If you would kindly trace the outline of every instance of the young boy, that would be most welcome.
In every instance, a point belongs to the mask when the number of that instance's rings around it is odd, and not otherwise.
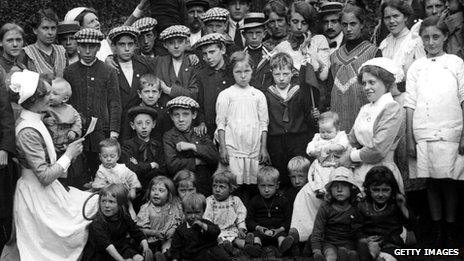
[[[252,198],[249,204],[246,222],[249,233],[247,236],[245,250],[249,254],[254,257],[258,257],[262,254],[261,246],[271,245],[277,243],[280,252],[284,253],[293,245],[293,238],[287,237],[287,233],[290,226],[290,222],[292,211],[291,204],[286,197],[280,195],[277,191],[279,187],[279,173],[276,168],[269,166],[265,166],[258,171],[257,178],[257,182],[259,194]]]
[[[66,51],[67,61],[67,65],[69,65],[78,61],[79,61],[79,58],[77,50],[77,42],[74,37],[75,33],[80,30],[79,22],[75,21],[71,21],[65,22],[66,21],[58,23],[57,32],[58,42],[64,47]]]
[[[227,34],[228,21],[230,12],[226,9],[218,7],[213,7],[208,10],[203,14],[201,18],[204,25],[204,30],[205,35],[216,33],[223,35],[225,43],[226,49],[226,54],[228,58],[233,52],[243,49],[241,47],[236,45],[232,38]]]
[[[245,15],[243,24],[240,28],[245,39],[245,47],[244,51],[248,53],[254,62],[252,80],[250,81],[250,85],[264,92],[268,87],[272,85],[272,76],[270,72],[269,60],[271,56],[271,51],[266,48],[263,44],[263,40],[265,36],[265,30],[266,20],[263,13],[249,13]]]
[[[122,184],[128,189],[129,207],[129,213],[135,221],[136,215],[131,201],[136,198],[136,190],[141,188],[141,184],[137,177],[137,175],[123,164],[117,163],[121,154],[121,147],[117,140],[109,138],[102,140],[99,144],[100,154],[99,152],[99,157],[101,164],[92,183],[92,189],[98,190],[110,184]]]
[[[139,31],[131,26],[122,26],[111,29],[107,37],[110,39],[112,48],[115,54],[114,59],[116,65],[119,71],[118,75],[118,79],[120,91],[120,98],[123,118],[126,114],[128,109],[134,106],[138,103],[138,97],[137,92],[140,82],[139,77],[150,72],[150,69],[148,63],[145,58],[134,55],[138,36],[139,36]],[[126,126],[122,126],[121,131],[121,139],[127,138],[127,134],[123,130],[127,130]]]
[[[189,44],[188,39],[190,35],[190,31],[188,27],[181,25],[175,25],[167,28],[161,32],[160,37],[164,47],[168,50],[169,55],[165,56],[157,57],[156,61],[153,65],[154,74],[162,81],[161,86],[162,91],[161,100],[161,104],[164,105],[171,99],[180,96],[187,96],[197,100],[198,92],[198,88],[196,80],[197,68],[190,63],[188,57],[185,52]]]
[[[43,120],[52,137],[55,149],[59,157],[66,151],[67,145],[78,138],[82,135],[82,126],[81,117],[74,107],[66,103],[72,95],[71,85],[67,81],[62,78],[57,78],[52,81],[50,99],[50,106],[48,111]],[[60,180],[64,185],[70,185],[79,188],[81,188],[86,181],[86,175],[83,175],[84,169],[84,165],[83,158],[80,156],[74,160],[68,170],[68,174],[66,179]]]
[[[182,204],[185,217],[185,221],[181,223],[174,233],[170,250],[170,257],[173,260],[181,260],[204,261],[208,260],[227,261],[232,259],[227,254],[224,249],[218,246],[218,237],[220,233],[220,228],[215,224],[208,220],[202,218],[206,207],[206,200],[203,195],[196,193],[191,193],[186,195],[182,201]],[[161,261],[166,259],[157,259]]]
[[[78,45],[78,49],[80,57],[80,61],[70,65],[65,69],[64,78],[71,84],[73,95],[69,101],[81,114],[84,127],[89,125],[91,117],[97,117],[98,119],[95,129],[86,139],[84,143],[84,154],[87,158],[87,165],[91,174],[95,173],[99,164],[98,160],[99,142],[106,137],[118,138],[121,124],[121,108],[118,79],[117,72],[112,68],[96,58],[96,54],[100,48],[100,43],[104,37],[102,33],[98,30],[89,28],[79,30],[75,35]]]
[[[308,173],[311,163],[308,159],[302,156],[297,156],[292,158],[291,158],[287,165],[288,173],[289,178],[292,186],[285,191],[285,195],[292,205],[294,201],[297,194],[301,189],[308,181]]]
[[[291,57],[285,53],[277,53],[271,59],[270,65],[275,84],[268,87],[265,93],[268,105],[269,115],[268,140],[268,149],[272,162],[281,174],[280,179],[282,187],[287,190],[291,185],[290,180],[286,169],[288,161],[293,157],[299,155],[305,155],[305,147],[314,134],[315,123],[312,117],[310,91],[306,88],[291,84],[291,80],[293,75],[293,62]]]
[[[121,162],[125,164],[128,168],[136,173],[142,185],[143,192],[145,190],[147,185],[152,178],[157,175],[164,175],[165,171],[165,164],[164,151],[161,142],[151,138],[151,133],[155,125],[156,125],[157,113],[153,108],[145,106],[136,106],[128,110],[128,117],[130,121],[131,128],[136,132],[136,136],[130,139],[126,140],[122,144],[122,151]]]
[[[234,84],[234,81],[227,69],[227,64],[224,56],[226,52],[225,39],[222,34],[212,33],[202,37],[194,46],[196,49],[201,51],[203,59],[207,65],[200,70],[197,78],[199,94],[198,99],[200,106],[198,123],[199,121],[200,125],[194,129],[201,135],[205,135],[207,133],[212,139],[215,129],[216,131],[216,108],[215,108],[218,95],[223,90]]]
[[[56,36],[56,30],[58,23],[58,15],[50,9],[41,9],[31,17],[33,30],[34,33],[37,37],[37,41],[33,44],[24,47],[21,63],[25,65],[30,70],[42,74],[47,74],[50,78],[59,77],[63,77],[63,72],[66,66],[66,52],[63,46],[54,44]]]
[[[199,107],[198,103],[191,98],[184,96],[179,96],[168,102],[167,107],[174,125],[172,129],[164,134],[163,140],[167,166],[169,174],[172,176],[180,170],[187,169],[196,173],[198,192],[207,196],[211,195],[211,187],[212,181],[211,176],[217,166],[218,160],[218,152],[216,147],[208,136],[198,136],[192,129],[192,121],[196,118]]]
[[[138,44],[141,55],[146,57],[153,58],[157,55],[155,48],[155,41],[157,38],[157,33],[155,29],[157,24],[157,20],[153,18],[149,17],[146,17],[139,19],[131,25],[134,27],[141,33],[138,39]]]

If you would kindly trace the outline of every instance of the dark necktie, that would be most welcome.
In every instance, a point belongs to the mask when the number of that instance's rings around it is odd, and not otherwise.
[[[235,45],[241,49],[243,49],[243,45],[242,40],[240,33],[239,27],[239,23],[237,21],[236,25],[236,29],[235,32],[234,41]]]
[[[329,43],[329,48],[336,48],[337,46],[337,42],[335,41]]]

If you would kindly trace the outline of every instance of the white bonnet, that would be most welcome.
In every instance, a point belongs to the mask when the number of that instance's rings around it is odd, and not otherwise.
[[[380,67],[393,74],[395,78],[395,82],[398,83],[402,81],[404,77],[404,73],[401,67],[400,67],[391,59],[384,57],[378,57],[371,59],[362,64],[357,73],[361,72],[361,71],[364,66],[371,65]]]
[[[38,73],[26,70],[21,71],[23,72],[15,72],[12,74],[9,88],[14,92],[19,94],[19,99],[18,104],[22,104],[26,100],[32,96],[35,92],[37,88],[39,81],[39,75]]]

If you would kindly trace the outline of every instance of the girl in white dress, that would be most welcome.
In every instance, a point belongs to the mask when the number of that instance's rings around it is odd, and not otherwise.
[[[441,240],[438,236],[444,231],[440,226],[441,220],[446,219],[447,229],[451,233],[457,230],[454,226],[457,209],[457,185],[456,180],[464,180],[464,134],[463,130],[464,90],[464,63],[462,59],[454,55],[445,53],[443,46],[447,36],[447,28],[441,25],[438,17],[431,17],[424,20],[419,31],[423,41],[427,56],[418,60],[412,64],[407,76],[406,95],[405,106],[407,110],[407,134],[408,150],[410,157],[417,157],[417,177],[430,178],[428,184],[428,197],[431,216],[435,226],[434,230],[437,234],[434,238]],[[457,241],[449,237],[449,243]]]
[[[248,54],[239,51],[232,54],[230,63],[236,83],[220,93],[217,99],[216,106],[216,120],[217,128],[216,135],[219,142],[220,162],[219,169],[228,168],[236,177],[239,187],[243,184],[252,185],[256,185],[257,181],[257,174],[260,164],[265,164],[269,163],[269,156],[266,145],[267,139],[267,130],[269,119],[266,98],[262,92],[249,85],[252,73],[252,61]],[[246,200],[251,196],[245,193],[244,198]],[[243,187],[242,191],[250,191]]]

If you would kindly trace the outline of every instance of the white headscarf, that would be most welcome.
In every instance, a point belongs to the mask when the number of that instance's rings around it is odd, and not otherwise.
[[[64,18],[64,21],[75,21],[76,18],[83,12],[89,8],[83,7],[76,7],[67,12]]]
[[[38,73],[26,70],[21,71],[23,72],[15,72],[12,74],[9,88],[14,92],[19,94],[19,99],[18,104],[22,104],[26,100],[32,96],[35,92],[37,88],[39,81],[39,75]]]
[[[395,82],[398,83],[402,81],[404,77],[404,73],[402,69],[391,59],[384,57],[378,57],[371,59],[362,64],[357,73],[361,72],[362,68],[368,65],[377,66],[384,69],[389,72],[393,74],[395,78]]]

